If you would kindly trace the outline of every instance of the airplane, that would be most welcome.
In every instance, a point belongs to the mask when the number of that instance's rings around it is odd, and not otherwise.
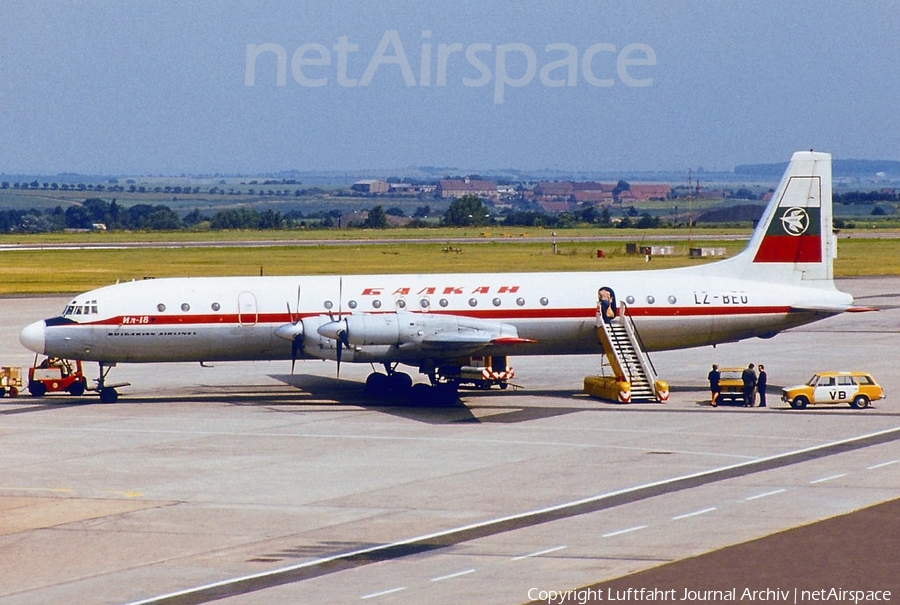
[[[343,362],[381,364],[385,372],[372,371],[365,384],[377,392],[415,392],[414,402],[431,399],[458,400],[458,383],[448,370],[476,356],[575,355],[604,353],[597,333],[599,288],[611,291],[616,314],[628,311],[647,352],[714,345],[754,337],[769,338],[782,331],[852,310],[853,296],[837,290],[832,280],[836,241],[832,226],[831,156],[825,152],[796,151],[745,249],[734,257],[706,264],[659,270],[619,271],[168,278],[123,282],[76,295],[59,316],[32,323],[20,331],[21,344],[40,355],[99,362],[98,388],[102,402],[116,401],[118,392],[104,381],[110,369],[120,363],[291,360],[291,369],[297,359],[323,359]],[[411,365],[430,380],[413,386],[411,377],[397,368]]]

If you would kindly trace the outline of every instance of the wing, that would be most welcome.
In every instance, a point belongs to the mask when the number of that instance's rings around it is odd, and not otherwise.
[[[536,342],[533,340],[519,337],[516,327],[506,323],[494,322],[460,316],[429,313],[398,312],[392,313],[350,315],[323,325],[317,329],[320,335],[335,339],[342,339],[345,343],[356,346],[377,345],[387,345],[396,346],[404,352],[421,351],[431,354],[439,353],[443,356],[470,354],[495,345],[516,345]]]

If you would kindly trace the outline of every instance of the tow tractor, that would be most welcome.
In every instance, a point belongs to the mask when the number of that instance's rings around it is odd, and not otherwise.
[[[0,398],[8,394],[12,398],[17,397],[23,386],[23,378],[22,380],[23,371],[21,367],[3,366],[0,370]]]
[[[106,374],[111,366],[101,366],[101,376],[96,387],[89,388],[87,379],[84,374],[81,360],[65,360],[49,356],[39,363],[36,355],[34,365],[28,370],[28,390],[33,397],[42,397],[48,393],[61,392],[66,392],[74,396],[80,396],[89,390],[98,392],[102,403],[115,403],[119,397],[115,387],[128,386],[129,383],[110,385],[105,383]]]
[[[49,356],[39,363],[36,355],[34,364],[28,371],[28,390],[33,397],[42,397],[48,393],[59,392],[67,392],[74,396],[82,396],[87,389],[87,380],[84,376],[81,360],[70,361]]]

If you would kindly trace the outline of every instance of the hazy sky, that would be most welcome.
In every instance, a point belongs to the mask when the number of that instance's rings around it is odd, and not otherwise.
[[[815,0],[734,2],[704,1],[616,1],[526,2],[307,0],[262,2],[96,1],[53,2],[36,0],[0,4],[0,173],[52,173],[63,172],[119,174],[246,173],[286,170],[391,169],[415,164],[485,170],[504,168],[582,170],[731,169],[735,164],[786,161],[793,150],[815,148],[845,158],[900,160],[900,7],[896,2]]]

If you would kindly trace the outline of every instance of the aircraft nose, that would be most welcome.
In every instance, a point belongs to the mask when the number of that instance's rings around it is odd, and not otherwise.
[[[43,354],[45,347],[45,332],[46,324],[44,320],[40,320],[27,326],[20,332],[19,339],[21,343],[27,348],[39,354]]]

